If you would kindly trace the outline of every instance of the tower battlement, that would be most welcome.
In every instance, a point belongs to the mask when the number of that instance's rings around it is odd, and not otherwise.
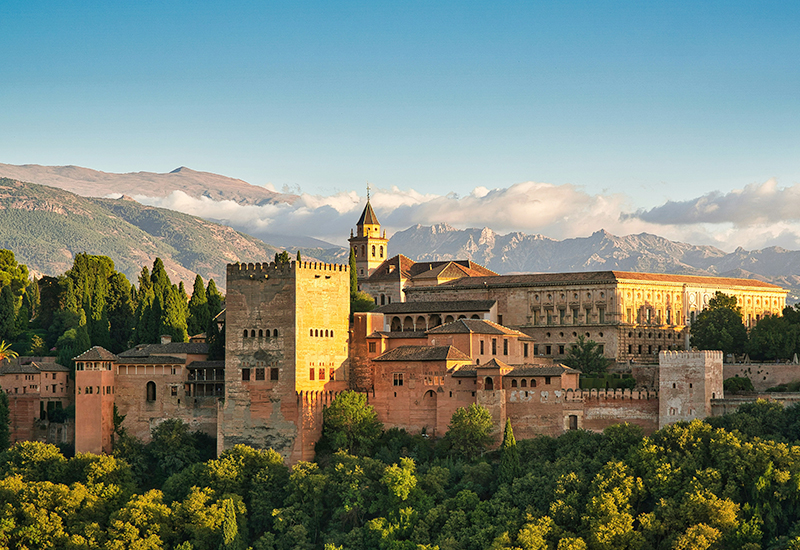
[[[716,361],[721,363],[723,360],[723,352],[715,350],[705,350],[701,351],[661,351],[659,357],[659,364],[661,369],[665,368],[676,367],[701,366],[712,363]]]
[[[267,279],[271,277],[288,278],[295,277],[297,272],[301,270],[305,272],[309,271],[329,274],[332,272],[347,272],[349,268],[347,265],[335,264],[331,264],[320,262],[299,262],[293,261],[289,263],[282,263],[276,264],[275,262],[263,263],[236,263],[227,265],[227,281],[239,280]]]

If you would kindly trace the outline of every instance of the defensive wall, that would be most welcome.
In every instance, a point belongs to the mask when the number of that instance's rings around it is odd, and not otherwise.
[[[772,387],[800,380],[800,364],[788,363],[726,363],[723,368],[725,379],[735,377],[748,377],[751,381],[756,391],[762,392]]]

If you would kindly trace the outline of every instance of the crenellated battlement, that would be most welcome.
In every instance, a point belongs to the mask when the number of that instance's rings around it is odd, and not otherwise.
[[[704,350],[702,351],[661,351],[659,355],[659,364],[661,368],[666,367],[679,367],[689,365],[701,365],[716,362],[723,362],[723,352],[715,350]]]
[[[309,271],[329,274],[332,272],[347,272],[350,266],[339,264],[331,264],[320,262],[310,262],[304,261],[299,263],[295,261],[275,264],[275,261],[266,263],[236,263],[227,265],[227,276],[228,280],[263,279],[267,279],[271,277],[294,277],[300,269],[305,272]]]
[[[605,401],[614,400],[653,400],[658,399],[658,392],[652,390],[638,389],[592,389],[590,390],[575,390],[573,396],[582,398],[584,401],[591,400]]]

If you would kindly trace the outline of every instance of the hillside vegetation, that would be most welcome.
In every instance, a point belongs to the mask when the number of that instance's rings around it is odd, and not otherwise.
[[[25,264],[34,272],[47,275],[62,273],[72,266],[75,255],[82,252],[111,257],[117,269],[134,281],[142,266],[151,264],[159,256],[171,277],[191,285],[197,273],[206,279],[213,278],[224,285],[226,263],[269,261],[279,249],[230,228],[192,216],[164,209],[145,206],[131,200],[86,198],[55,188],[0,178],[0,248],[13,250],[18,261]]]

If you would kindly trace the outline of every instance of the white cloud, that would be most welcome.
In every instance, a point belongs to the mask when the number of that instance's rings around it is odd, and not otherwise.
[[[724,194],[716,193],[681,202],[670,201],[656,208],[635,211],[625,194],[589,194],[577,186],[530,182],[518,183],[505,188],[490,189],[477,187],[463,197],[452,194],[444,196],[393,187],[373,190],[371,202],[381,222],[389,234],[415,224],[430,225],[443,222],[458,228],[489,227],[500,233],[518,231],[561,239],[588,235],[601,228],[618,235],[646,232],[694,244],[711,244],[727,250],[742,246],[749,249],[775,245],[800,249],[800,185],[781,189],[773,179],[762,184],[750,186]],[[308,236],[344,245],[364,206],[364,198],[351,191],[327,196],[304,194],[293,204],[246,206],[230,201],[214,201],[208,198],[192,198],[178,190],[164,198],[134,197],[142,203],[164,207],[218,221],[255,236],[271,234]]]

